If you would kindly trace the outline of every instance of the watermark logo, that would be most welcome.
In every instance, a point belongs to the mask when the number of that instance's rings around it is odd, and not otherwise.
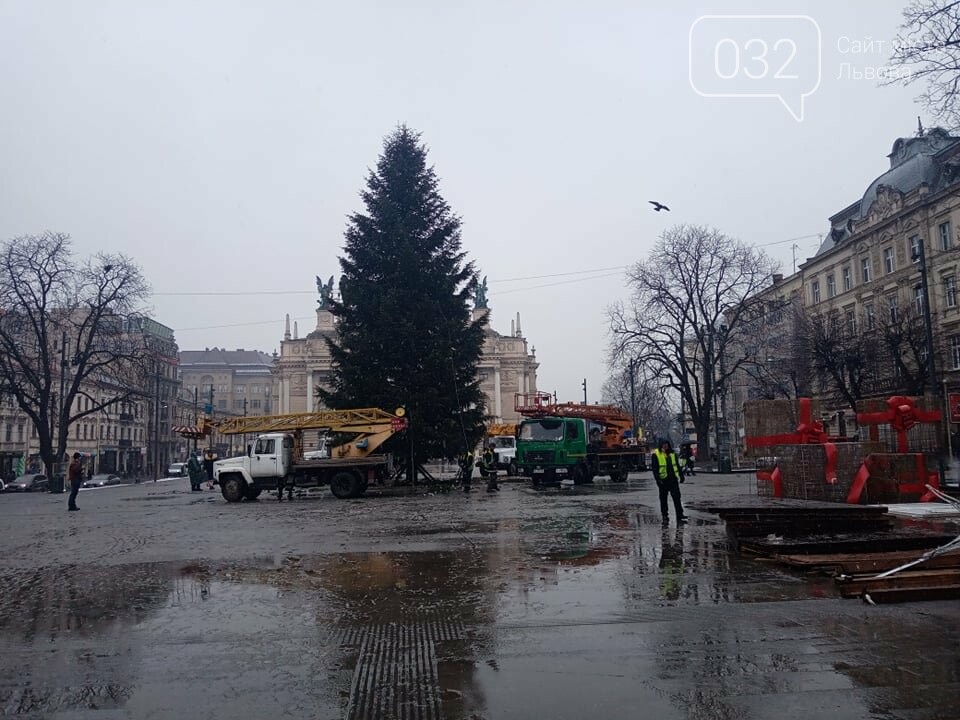
[[[821,81],[821,30],[811,17],[803,15],[705,15],[696,19],[689,30],[689,82],[694,91],[705,97],[778,98],[798,123],[803,120],[805,98],[817,90]]]

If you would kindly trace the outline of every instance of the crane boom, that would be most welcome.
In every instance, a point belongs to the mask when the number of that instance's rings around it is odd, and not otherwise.
[[[274,432],[293,432],[311,429],[326,430],[333,432],[358,433],[377,433],[386,430],[398,431],[406,427],[406,419],[400,415],[390,413],[377,408],[366,408],[362,409],[322,410],[316,412],[263,416],[249,416],[229,418],[213,424],[221,434],[261,433]]]

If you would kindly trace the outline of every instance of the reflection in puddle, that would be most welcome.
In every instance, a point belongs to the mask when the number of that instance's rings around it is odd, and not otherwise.
[[[851,693],[915,677],[898,695],[887,689],[884,701],[913,708],[923,681],[957,685],[957,663],[943,664],[934,632],[922,633],[894,609],[873,609],[867,618],[851,603],[808,601],[818,593],[832,597],[830,581],[802,579],[728,553],[723,528],[709,524],[663,528],[654,512],[642,506],[611,507],[582,503],[568,516],[534,512],[498,520],[404,527],[399,534],[448,538],[447,550],[260,556],[229,562],[198,561],[0,571],[0,686],[0,714],[119,709],[131,717],[341,717],[354,718],[582,717],[635,717],[638,705],[659,717],[769,717],[765,697],[846,692],[852,718],[866,716],[877,703]],[[957,622],[936,629],[956,639]]]

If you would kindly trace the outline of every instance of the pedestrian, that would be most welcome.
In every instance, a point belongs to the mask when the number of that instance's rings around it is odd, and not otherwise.
[[[468,448],[464,452],[459,459],[460,475],[463,486],[463,493],[471,493],[471,484],[474,465],[474,452]]]
[[[206,473],[207,479],[211,486],[212,487],[214,479],[214,464],[218,457],[212,449],[208,449],[204,455],[203,466]]]
[[[83,467],[81,461],[81,456],[79,452],[75,452],[71,463],[69,464],[67,472],[67,478],[70,484],[70,494],[68,500],[68,511],[78,511],[79,509],[75,502],[82,483],[83,475]]]
[[[188,462],[188,474],[190,479],[191,491],[198,491],[202,490],[201,485],[205,476],[204,470],[197,455],[197,451],[193,451]]]
[[[672,497],[678,525],[687,521],[682,508],[679,485],[684,479],[676,456],[668,439],[664,438],[660,442],[658,448],[651,452],[651,465],[654,479],[658,486],[662,520],[665,525],[669,522],[668,506],[667,497]]]
[[[499,491],[497,479],[497,463],[493,445],[492,444],[484,448],[481,457],[481,475],[487,479],[487,493]]]
[[[683,460],[682,467],[684,474],[692,476],[695,475],[695,457],[691,443],[684,443],[681,447],[681,459]]]

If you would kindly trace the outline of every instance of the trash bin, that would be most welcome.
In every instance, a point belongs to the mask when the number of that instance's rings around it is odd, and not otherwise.
[[[51,493],[61,493],[65,492],[65,476],[61,474],[56,474],[48,480],[48,491]]]
[[[732,468],[731,467],[731,462],[729,457],[721,457],[719,461],[719,473],[730,473]]]

